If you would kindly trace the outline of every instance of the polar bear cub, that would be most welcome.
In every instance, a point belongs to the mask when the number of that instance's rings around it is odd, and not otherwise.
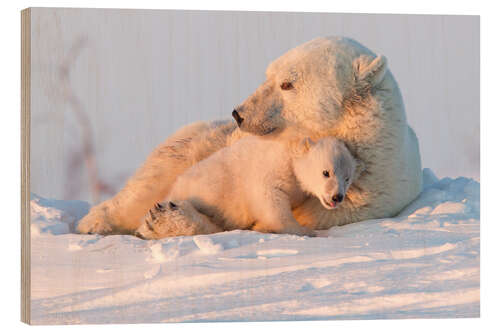
[[[260,137],[247,136],[194,165],[177,179],[165,202],[157,204],[150,210],[143,223],[137,230],[136,236],[147,239],[158,239],[170,236],[205,234],[226,230],[247,229],[263,232],[284,233],[313,236],[315,231],[299,224],[292,214],[292,210],[311,196],[317,197],[325,209],[332,210],[344,200],[346,193],[356,173],[358,163],[342,141],[332,137],[327,137],[314,142],[310,138],[283,141],[271,140]]]

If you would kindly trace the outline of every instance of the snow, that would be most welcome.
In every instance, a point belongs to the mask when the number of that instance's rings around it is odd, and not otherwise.
[[[132,236],[79,235],[74,233],[76,222],[88,211],[89,205],[80,201],[47,200],[32,194],[31,206],[32,228],[32,320],[36,324],[117,323],[157,322],[303,320],[346,319],[479,317],[480,252],[479,183],[468,178],[438,179],[427,168],[424,172],[424,192],[396,218],[365,221],[320,232],[320,237],[313,238],[242,231],[145,241]]]

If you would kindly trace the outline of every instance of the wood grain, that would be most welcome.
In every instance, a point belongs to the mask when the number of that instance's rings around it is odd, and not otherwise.
[[[31,237],[30,228],[30,128],[31,86],[31,9],[27,8],[21,12],[21,112],[21,320],[26,323],[30,324],[30,308],[31,280],[30,263],[31,259],[30,240]]]

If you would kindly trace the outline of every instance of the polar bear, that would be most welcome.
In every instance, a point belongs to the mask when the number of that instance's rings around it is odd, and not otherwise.
[[[322,138],[316,143],[308,138],[302,139],[296,144],[296,140],[267,140],[261,137],[247,136],[230,146],[220,150],[204,160],[196,164],[178,177],[164,203],[156,204],[136,233],[139,238],[156,239],[172,236],[212,233],[221,230],[250,229],[262,232],[285,233],[312,236],[316,235],[312,229],[301,226],[293,216],[292,209],[300,205],[307,199],[314,196],[328,210],[334,209],[341,204],[351,183],[362,171],[362,165],[357,163],[344,144],[338,139],[331,137]]]
[[[256,91],[231,112],[236,122],[228,121],[192,124],[181,129],[153,151],[144,164],[116,196],[92,208],[88,215],[81,220],[78,230],[83,233],[130,233],[135,231],[140,224],[142,218],[155,203],[166,197],[177,177],[194,164],[206,158],[215,152],[233,143],[237,138],[249,133],[255,135],[272,137],[284,129],[295,126],[306,132],[314,140],[331,135],[343,141],[354,156],[365,163],[366,172],[352,184],[348,202],[334,210],[325,210],[316,199],[309,199],[292,212],[301,225],[316,229],[323,229],[367,219],[390,217],[395,215],[419,195],[422,185],[420,155],[416,135],[407,123],[403,101],[398,85],[388,67],[386,57],[375,54],[354,40],[341,37],[315,38],[287,52],[269,65],[266,74],[267,78]]]

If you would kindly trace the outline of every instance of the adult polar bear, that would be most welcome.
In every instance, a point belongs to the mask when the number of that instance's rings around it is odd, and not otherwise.
[[[282,130],[297,127],[313,140],[332,135],[344,141],[353,155],[364,162],[365,171],[351,187],[343,204],[335,210],[325,210],[316,198],[311,198],[292,212],[302,225],[317,229],[323,229],[368,219],[394,216],[420,193],[422,184],[420,158],[417,137],[407,124],[403,101],[397,84],[387,66],[385,57],[376,55],[352,39],[338,37],[316,38],[291,50],[270,64],[266,73],[267,79],[252,95],[232,112],[239,127],[232,121],[192,124],[180,129],[153,151],[144,164],[116,196],[94,207],[79,223],[78,231],[82,233],[131,233],[138,227],[142,218],[153,205],[166,197],[176,177],[189,167],[242,136],[243,132],[258,135],[269,135],[271,140],[280,138],[279,134]]]

